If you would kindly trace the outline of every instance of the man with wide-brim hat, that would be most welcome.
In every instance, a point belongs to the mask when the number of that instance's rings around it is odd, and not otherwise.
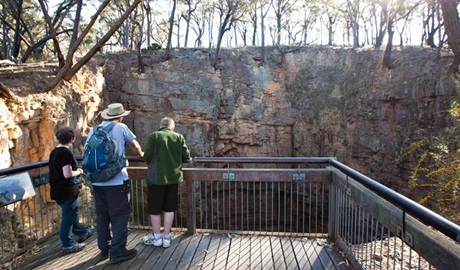
[[[93,187],[96,209],[98,246],[101,252],[100,259],[105,260],[110,254],[110,259],[109,263],[113,264],[132,259],[137,255],[137,249],[126,250],[128,231],[128,224],[130,217],[131,210],[130,201],[130,183],[126,166],[120,172],[112,178],[103,182],[96,182],[92,183]],[[125,147],[126,142],[139,157],[143,157],[143,152],[133,133],[122,121],[124,116],[129,115],[131,111],[125,109],[121,103],[111,103],[107,108],[102,111],[101,116],[104,120],[101,124],[95,127],[88,133],[87,144],[96,128],[103,127],[112,126],[109,133],[117,143],[117,150],[119,155],[124,157]]]
[[[129,110],[124,110],[124,108],[122,104],[120,103],[113,103],[109,105],[108,104],[108,108],[104,109],[101,114],[101,117],[106,120],[109,120],[117,118],[122,117],[129,115],[131,111]]]

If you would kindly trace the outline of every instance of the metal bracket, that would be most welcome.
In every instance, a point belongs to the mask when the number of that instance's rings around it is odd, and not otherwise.
[[[305,174],[293,174],[292,180],[295,181],[301,181],[306,179]]]
[[[223,173],[223,180],[225,180],[230,181],[235,180],[235,174],[233,173]]]
[[[400,238],[411,247],[415,246],[414,245],[414,238],[413,234],[408,232],[407,229],[405,232],[400,225],[399,227],[398,225],[397,230],[397,236]]]
[[[346,187],[344,191],[347,196],[351,197],[352,195],[352,191],[350,187]]]

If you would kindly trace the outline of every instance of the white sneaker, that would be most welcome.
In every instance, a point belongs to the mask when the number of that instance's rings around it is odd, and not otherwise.
[[[162,244],[164,248],[167,248],[171,246],[171,237],[169,236],[167,237],[163,237],[163,242]]]
[[[149,235],[143,237],[143,243],[146,245],[151,245],[159,247],[160,246],[164,245],[161,237],[156,239],[153,234],[149,234]]]

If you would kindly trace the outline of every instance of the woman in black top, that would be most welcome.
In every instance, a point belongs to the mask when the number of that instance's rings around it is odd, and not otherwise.
[[[51,199],[55,200],[62,210],[62,217],[60,231],[61,246],[64,253],[70,253],[79,251],[83,249],[84,245],[83,241],[92,235],[92,231],[84,227],[79,223],[78,214],[78,195],[80,192],[81,185],[78,180],[77,176],[79,176],[83,173],[82,169],[77,167],[77,162],[69,148],[76,139],[76,134],[75,130],[69,127],[65,127],[58,130],[56,134],[56,139],[58,140],[58,144],[54,150],[50,153],[49,162],[49,181],[51,188]],[[74,240],[72,233],[76,236]]]

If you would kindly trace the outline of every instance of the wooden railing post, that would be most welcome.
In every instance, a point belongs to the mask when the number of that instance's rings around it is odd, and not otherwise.
[[[194,184],[194,180],[189,178],[186,169],[184,169],[183,172],[184,179],[186,187],[186,203],[188,207],[187,208],[187,234],[193,235],[196,231],[196,215],[195,210],[196,212],[195,199]]]
[[[336,192],[334,183],[333,178],[334,177],[332,173],[332,171],[330,174],[329,185],[328,216],[328,238],[333,241],[337,241],[337,232],[338,228],[337,221],[337,217],[336,200]],[[334,168],[328,167],[328,169],[334,170]]]

